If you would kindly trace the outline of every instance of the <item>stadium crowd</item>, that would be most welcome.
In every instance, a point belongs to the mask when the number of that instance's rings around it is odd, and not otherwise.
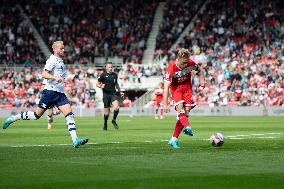
[[[14,4],[8,1],[4,1],[5,6],[0,6],[0,64],[9,66],[13,66],[14,64],[25,65],[34,65],[39,63],[43,63],[43,57],[44,57],[37,44],[32,33],[32,31],[27,22],[27,21],[22,18],[19,11]]]
[[[284,58],[283,54],[284,46],[284,25],[283,21],[284,15],[284,9],[283,2],[275,0],[270,2],[263,1],[260,3],[256,1],[245,1],[238,3],[231,1],[212,1],[205,10],[206,14],[200,15],[194,24],[194,29],[187,35],[179,46],[192,49],[192,53],[201,64],[205,65],[207,82],[208,84],[205,90],[201,90],[197,87],[194,88],[196,100],[199,104],[214,106],[239,105],[247,106],[254,105],[268,105],[275,106],[284,104]],[[175,58],[175,51],[167,53],[168,60]],[[194,76],[193,81],[198,86],[198,78]]]
[[[154,14],[157,6],[157,1],[153,0],[139,1],[135,0],[127,1],[119,0],[115,1],[107,0],[100,1],[94,0],[85,0],[84,2],[76,0],[64,1],[60,0],[52,1],[53,0],[45,1],[30,0],[21,2],[24,9],[38,29],[40,33],[44,38],[47,44],[51,44],[55,40],[64,40],[66,44],[66,51],[68,55],[66,62],[68,64],[89,63],[93,63],[95,57],[120,56],[124,58],[124,62],[128,62],[141,63],[142,58],[149,32],[150,32]]]
[[[193,30],[187,35],[179,46],[191,49],[194,56],[206,70],[207,87],[200,90],[198,77],[193,77],[195,100],[199,105],[220,106],[234,105],[245,106],[258,106],[262,105],[275,106],[284,106],[284,23],[284,7],[280,0],[258,2],[254,1],[245,1],[238,3],[233,0],[226,1],[216,0],[211,2],[206,6],[205,14],[199,15],[194,24]],[[96,106],[94,82],[101,72],[90,67],[88,68],[80,67],[81,63],[92,62],[96,56],[107,56],[118,55],[124,57],[125,63],[119,73],[119,78],[125,82],[141,82],[141,77],[162,76],[165,65],[156,64],[149,66],[138,64],[141,60],[157,3],[156,1],[150,0],[145,3],[138,1],[131,1],[126,5],[121,1],[117,1],[110,6],[110,1],[96,1],[96,6],[89,0],[83,4],[76,0],[72,0],[67,2],[59,0],[51,1],[37,1],[33,0],[28,3],[24,1],[21,2],[25,12],[32,20],[48,44],[53,40],[63,39],[66,43],[66,63],[74,63],[79,66],[69,67],[70,78],[67,82],[67,90],[73,94],[74,101],[88,107]],[[41,69],[29,66],[45,62],[41,53],[26,22],[22,20],[17,9],[12,7],[5,9],[0,7],[0,34],[1,38],[0,55],[1,64],[10,64],[15,63],[28,66],[22,70],[17,70],[10,68],[0,70],[0,104],[4,107],[27,107],[34,106],[38,101],[42,84]],[[189,7],[190,1],[170,1],[166,3],[164,21],[161,25],[161,32],[157,39],[161,56],[167,56],[168,61],[174,58],[175,52],[165,51],[163,49],[169,48],[189,22],[198,6]],[[186,12],[187,7],[192,11]],[[178,14],[183,12],[187,15]]]
[[[0,71],[0,108],[7,108],[18,107],[29,108],[36,105],[40,99],[41,91],[43,87],[43,80],[41,76],[42,68],[35,68],[30,66],[17,70],[13,68],[6,68]],[[73,103],[78,105],[80,104],[86,107],[94,107],[98,106],[100,99],[97,98],[95,84],[98,78],[102,74],[103,70],[97,70],[93,67],[87,67],[78,65],[74,67],[69,65],[68,69],[68,77],[64,87],[71,98]],[[157,75],[162,75],[162,70],[158,67],[150,67],[141,65],[137,68],[135,64],[129,64],[120,70],[118,74],[119,80],[125,82],[141,83],[141,77],[149,77]],[[135,100],[133,99],[126,99],[128,105],[130,100]]]
[[[167,52],[178,38],[179,36],[190,22],[190,21],[194,16],[197,12],[203,3],[205,1],[182,0],[178,0],[180,1],[166,1],[166,3],[163,12],[163,19],[161,24],[160,25],[159,29],[159,33],[156,39],[156,49],[155,58],[159,58],[159,54],[163,54],[167,53]]]
[[[42,69],[29,67],[30,68],[23,68],[22,70],[6,69],[2,70],[0,74],[0,102],[1,108],[21,107],[25,108],[29,108],[37,105],[40,98],[41,92],[43,88],[43,80],[41,76]],[[93,80],[96,76],[93,68],[86,69],[78,68],[69,68],[69,76],[65,84],[67,92],[71,98],[73,103],[82,104],[87,107],[94,107],[95,100],[95,94],[96,92],[93,86],[94,81]]]

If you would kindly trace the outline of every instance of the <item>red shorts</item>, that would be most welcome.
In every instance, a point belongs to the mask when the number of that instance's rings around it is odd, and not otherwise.
[[[156,105],[159,106],[157,105],[162,105],[163,101],[163,97],[159,98],[158,96],[156,99]]]
[[[181,86],[176,88],[171,88],[172,97],[174,101],[174,105],[175,107],[180,104],[184,104],[184,106],[190,106],[192,108],[196,106],[195,102],[193,100],[192,95],[192,91],[191,87],[185,86]]]

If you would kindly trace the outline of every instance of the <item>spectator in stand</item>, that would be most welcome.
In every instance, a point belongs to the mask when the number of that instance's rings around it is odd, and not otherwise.
[[[239,4],[234,4],[235,1],[230,2],[226,1],[218,1],[210,2],[206,8],[206,15],[200,15],[194,24],[195,26],[191,32],[186,36],[180,46],[188,48],[192,48],[192,53],[197,57],[201,59],[206,68],[205,76],[210,84],[215,86],[204,95],[208,96],[207,103],[217,105],[224,104],[224,96],[229,105],[269,105],[278,104],[282,98],[282,94],[269,95],[269,84],[272,91],[277,84],[283,80],[283,51],[284,47],[283,38],[283,33],[280,28],[283,28],[283,3],[279,0],[273,1],[265,1],[259,4],[254,1],[243,1]],[[202,92],[195,88],[194,91],[202,97]]]
[[[134,63],[141,63],[144,50],[146,47],[146,41],[150,31],[153,18],[158,2],[154,0],[139,1],[133,0],[126,2],[122,0],[114,1],[103,1],[85,0],[83,4],[81,1],[73,0],[64,2],[64,5],[60,2],[48,0],[46,1],[39,1],[34,0],[30,1],[22,1],[21,3],[25,11],[30,17],[40,33],[44,38],[47,44],[57,39],[65,40],[69,45],[65,47],[68,55],[67,60],[68,63],[93,63],[94,57],[101,56],[122,56],[125,62],[130,61]]]
[[[8,66],[12,66],[16,64],[26,66],[34,65],[44,63],[44,57],[36,43],[36,41],[33,36],[32,30],[29,25],[28,22],[21,17],[19,9],[10,1],[5,0],[0,4],[4,4],[0,8],[0,39],[1,37],[0,44],[0,64],[6,65]]]

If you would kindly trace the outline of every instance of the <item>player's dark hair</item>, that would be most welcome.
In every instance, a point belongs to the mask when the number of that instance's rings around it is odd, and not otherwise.
[[[111,62],[106,62],[106,65],[110,64],[113,65],[113,63]]]

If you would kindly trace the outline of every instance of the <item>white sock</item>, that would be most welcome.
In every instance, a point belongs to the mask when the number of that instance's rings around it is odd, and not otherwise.
[[[40,118],[35,116],[35,112],[29,111],[23,111],[25,112],[21,112],[21,114],[19,114],[12,116],[12,119],[15,121],[22,119],[23,120],[38,120],[36,119]]]
[[[10,117],[14,120],[12,121],[15,121],[22,119],[21,118],[21,114],[17,114],[13,116]]]
[[[172,136],[171,140],[177,140],[177,138]]]
[[[190,128],[188,125],[186,128]]]
[[[51,115],[52,116],[47,115],[48,123],[52,124],[53,122],[53,116]]]
[[[77,138],[76,128],[75,123],[74,114],[72,113],[66,116],[67,126],[67,127],[72,139],[73,143],[74,143]]]

